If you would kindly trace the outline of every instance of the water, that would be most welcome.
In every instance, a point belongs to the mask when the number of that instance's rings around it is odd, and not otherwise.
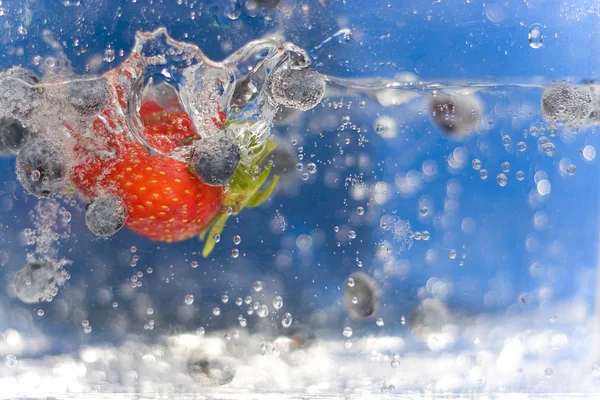
[[[15,1],[3,1],[0,18],[5,26],[2,67],[22,66],[41,78],[39,82],[19,68],[0,74],[0,118],[14,118],[34,137],[48,141],[40,149],[56,148],[50,164],[24,170],[15,178],[20,141],[3,141],[7,154],[0,159],[0,278],[0,398],[190,397],[225,398],[414,398],[420,396],[507,396],[515,392],[531,398],[589,396],[598,391],[596,288],[598,192],[596,150],[600,91],[596,84],[598,7],[594,2],[422,3],[315,1],[137,2],[41,4]],[[10,138],[21,137],[22,126],[12,122]],[[192,219],[184,216],[192,205],[199,209]],[[20,166],[35,164],[20,153]],[[201,162],[202,143],[210,143]],[[224,141],[209,142],[219,133]]]

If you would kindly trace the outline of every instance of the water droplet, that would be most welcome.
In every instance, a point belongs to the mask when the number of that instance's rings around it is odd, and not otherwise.
[[[356,208],[356,211],[358,215],[363,215],[364,213],[364,208],[361,206],[360,206]]]
[[[16,366],[17,362],[17,357],[13,355],[7,355],[5,358],[5,363],[8,367],[12,367]]]
[[[109,47],[105,49],[104,54],[103,60],[106,62],[113,62],[115,59],[115,50]]]
[[[448,255],[450,259],[454,259],[457,257],[457,253],[456,250],[452,249],[448,251]]]
[[[263,285],[261,281],[255,281],[253,284],[253,289],[255,292],[259,292],[262,291],[263,287]]]
[[[352,329],[349,327],[344,327],[342,333],[344,337],[348,338],[352,337],[353,333]]]
[[[507,178],[505,174],[503,173],[501,173],[496,176],[496,181],[498,184],[499,185],[503,187],[507,185]]]
[[[262,318],[266,317],[269,313],[267,305],[263,304],[259,306],[259,307],[257,310],[257,315]]]
[[[481,164],[482,166],[481,160],[477,159],[473,159],[472,162],[472,168],[477,171],[481,169]]]
[[[193,304],[194,300],[194,296],[191,294],[186,294],[184,298],[184,300],[185,304],[189,305]]]
[[[539,24],[532,24],[529,28],[528,38],[529,44],[531,48],[537,49],[543,46],[542,42],[543,42],[542,26]]]
[[[289,313],[285,313],[282,318],[282,320],[281,322],[283,327],[286,328],[290,327],[293,321],[292,315]]]
[[[543,149],[545,154],[551,157],[555,155],[555,145],[551,142],[549,142],[543,145]]]
[[[576,166],[574,164],[570,164],[567,168],[566,171],[568,175],[574,175],[576,172]]]
[[[283,298],[280,296],[275,296],[273,299],[272,303],[274,308],[277,310],[281,309],[283,305]]]
[[[226,17],[232,20],[237,20],[240,16],[242,11],[242,7],[239,0],[228,0],[225,6],[225,10],[224,12]]]
[[[482,180],[486,180],[488,177],[488,173],[486,169],[482,169],[479,171],[479,175]]]
[[[384,326],[384,322],[383,318],[377,318],[376,323],[376,324],[378,327],[382,327]]]
[[[349,231],[348,232],[348,236],[350,239],[354,239],[356,238],[356,234],[355,231],[351,230]]]
[[[212,312],[214,316],[219,316],[221,312],[220,308],[218,306],[214,306],[216,307],[213,307]]]

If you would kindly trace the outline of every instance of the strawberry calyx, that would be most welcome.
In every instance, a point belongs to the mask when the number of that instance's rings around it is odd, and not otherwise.
[[[267,140],[264,146],[254,158],[251,165],[245,165],[240,163],[231,178],[228,184],[229,188],[224,194],[222,202],[224,208],[207,225],[206,229],[201,232],[199,236],[202,240],[206,240],[202,253],[203,257],[208,257],[214,248],[216,241],[216,237],[221,234],[230,215],[238,215],[245,207],[252,208],[257,207],[267,200],[274,190],[279,180],[279,176],[275,175],[270,183],[261,189],[268,179],[272,168],[272,163],[261,169],[261,164],[276,148],[277,144],[271,141]]]

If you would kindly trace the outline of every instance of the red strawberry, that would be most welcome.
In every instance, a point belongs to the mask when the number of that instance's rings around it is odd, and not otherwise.
[[[254,168],[240,166],[230,181],[230,189],[225,197],[223,188],[205,185],[191,170],[185,162],[150,154],[138,141],[132,139],[122,113],[107,108],[93,123],[94,137],[84,139],[71,129],[77,143],[74,149],[79,163],[74,167],[72,180],[83,193],[92,199],[100,194],[111,193],[121,197],[126,205],[128,214],[126,226],[135,232],[153,240],[169,242],[182,241],[204,232],[215,222],[205,250],[206,256],[214,245],[214,234],[221,232],[228,215],[223,207],[231,207],[236,214],[245,206],[256,206],[266,199],[276,185],[277,177],[265,191],[258,190],[268,177],[270,168],[257,175]],[[169,110],[151,98],[143,102],[140,109],[140,116],[144,124],[144,139],[149,146],[167,155],[183,142],[199,139],[189,116],[179,107],[172,107],[173,99],[169,99]],[[222,128],[226,122],[224,113],[218,108],[218,114],[212,120],[217,128]],[[116,87],[118,97],[112,106],[126,104],[124,88]],[[257,165],[273,150],[274,145],[269,143],[255,161]],[[118,69],[108,73],[109,83],[111,74],[120,73]]]

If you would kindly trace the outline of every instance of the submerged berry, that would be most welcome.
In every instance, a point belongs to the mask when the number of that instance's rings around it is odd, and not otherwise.
[[[542,116],[548,121],[557,122],[562,122],[566,124],[584,124],[593,112],[592,107],[592,92],[590,86],[565,86],[561,87],[556,87],[546,88],[542,94],[541,105]]]
[[[271,99],[275,104],[286,107],[307,111],[317,106],[323,97],[325,90],[325,81],[322,75],[311,68],[293,69],[289,67],[284,67],[275,71],[269,78],[267,89]]]
[[[450,95],[442,93],[436,95],[431,97],[430,102],[430,110],[433,123],[450,136],[458,138],[469,136],[474,133],[482,113],[482,107],[480,99],[475,94],[461,95]]]
[[[26,265],[20,270],[17,273],[14,281],[17,298],[23,302],[28,303],[35,303],[50,300],[56,292],[58,275],[57,271],[49,264],[41,262],[33,262]]]
[[[215,386],[224,385],[230,382],[234,379],[236,372],[236,367],[235,362],[231,358],[223,356],[220,357],[210,356],[206,354],[195,354],[190,357],[187,362],[187,369],[190,376],[199,384],[205,386]]]
[[[109,194],[97,197],[86,207],[85,218],[86,225],[91,232],[95,235],[105,237],[112,236],[123,227],[127,218],[127,212],[123,200],[117,196]]]
[[[16,171],[17,177],[24,188],[30,193],[39,197],[47,197],[57,193],[66,185],[66,178],[68,170],[65,156],[59,149],[57,145],[50,141],[45,139],[36,139],[29,142],[22,148],[17,157],[16,164]]]
[[[352,282],[352,284],[345,285],[344,294],[344,305],[352,317],[361,319],[373,316],[378,306],[379,300],[379,290],[375,281],[367,275],[361,272],[357,272],[350,275],[346,282]]]
[[[0,154],[5,152],[13,154],[17,154],[32,137],[32,132],[22,124],[18,119],[8,117],[0,119]]]
[[[206,136],[196,142],[191,162],[194,172],[205,184],[212,186],[224,186],[229,180],[235,171],[239,163],[241,156],[240,149],[232,133],[226,130],[222,130],[219,134]]]
[[[71,81],[67,83],[67,99],[70,105],[79,113],[85,116],[89,116],[97,114],[102,111],[109,99],[108,84],[105,78],[93,78],[95,79],[90,79]]]

